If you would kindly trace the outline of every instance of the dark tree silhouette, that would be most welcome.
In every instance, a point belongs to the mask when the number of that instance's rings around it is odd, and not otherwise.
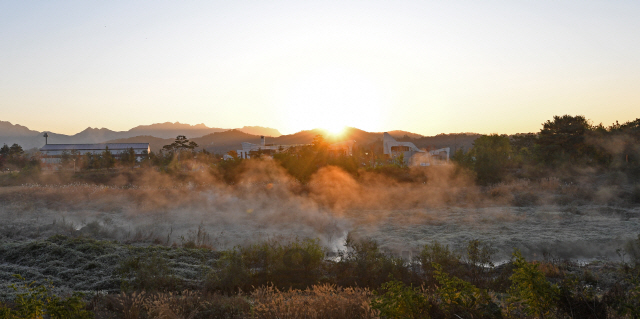
[[[539,147],[538,151],[542,161],[547,164],[556,165],[563,163],[576,163],[586,160],[585,156],[594,151],[592,147],[585,143],[585,138],[588,132],[592,131],[592,127],[585,117],[581,115],[576,116],[565,115],[561,116],[554,116],[553,120],[549,120],[543,124],[543,126],[535,143]]]

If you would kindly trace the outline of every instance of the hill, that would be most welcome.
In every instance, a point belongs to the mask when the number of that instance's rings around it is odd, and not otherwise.
[[[262,136],[274,137],[278,137],[282,135],[277,129],[270,128],[258,126],[245,126],[237,130],[248,134]]]
[[[231,150],[236,150],[241,148],[241,142],[248,142],[258,144],[260,143],[260,136],[248,134],[237,130],[229,130],[227,131],[211,133],[201,137],[192,138],[189,140],[196,142],[201,149],[205,149],[210,152],[215,153],[225,153]],[[137,136],[128,138],[112,140],[108,141],[108,143],[150,143],[151,151],[158,152],[165,145],[171,144],[176,138],[166,138],[166,139],[150,136]]]
[[[54,132],[47,132],[49,136],[48,141],[53,144],[101,143],[113,141],[124,141],[134,137],[147,136],[162,139],[169,139],[173,140],[177,135],[184,135],[191,139],[208,135],[214,133],[228,131],[228,129],[216,128],[210,128],[203,124],[192,125],[188,124],[167,122],[148,125],[143,125],[137,126],[127,131],[115,131],[105,128],[93,128],[89,127],[79,133],[72,135],[59,134]],[[0,121],[0,145],[17,143],[25,149],[38,148],[44,146],[45,140],[42,136],[44,132],[40,132],[32,130],[24,126],[4,121]],[[239,131],[254,135],[277,136],[281,135],[277,129],[255,126],[246,126],[237,130]],[[159,143],[154,138],[153,143]]]
[[[197,143],[206,150],[213,153],[225,153],[232,150],[236,150],[241,148],[241,142],[248,142],[258,144],[260,143],[260,136],[245,133],[239,130],[227,130],[229,131],[215,133],[193,139],[193,141]]]
[[[15,143],[21,145],[25,149],[29,149],[35,147],[34,141],[41,140],[41,143],[44,144],[44,139],[41,133],[37,131],[31,130],[24,126],[17,124],[13,124],[9,122],[5,121],[0,121],[0,146],[3,144],[11,145]]]
[[[388,133],[393,137],[397,139],[402,138],[405,136],[409,137],[410,138],[417,139],[425,136],[419,134],[405,131],[399,130],[395,130],[394,131],[390,131],[386,132]]]
[[[450,147],[452,153],[459,149],[463,149],[466,153],[473,145],[473,142],[482,134],[472,133],[458,133],[444,134],[445,133],[434,136],[425,136],[415,139],[408,140],[412,142],[419,148],[430,149],[437,149],[446,147]],[[403,141],[406,139],[398,139]]]
[[[142,125],[135,127],[128,131],[135,136],[143,135],[148,136],[152,136],[160,138],[174,138],[179,135],[183,135],[189,138],[193,138],[217,132],[225,131],[227,129],[217,128],[210,128],[203,124],[199,124],[193,125],[176,122],[174,123],[167,122],[163,123],[159,123],[148,125]]]
[[[157,152],[165,145],[172,143],[177,135],[183,135],[199,144],[203,148],[215,153],[225,153],[231,150],[241,149],[241,142],[247,142],[259,144],[261,135],[266,136],[268,144],[310,144],[317,134],[323,135],[329,143],[351,140],[356,140],[356,146],[368,145],[382,139],[383,132],[367,132],[356,128],[348,127],[339,135],[333,135],[322,129],[307,130],[287,135],[281,135],[277,129],[255,126],[245,126],[239,129],[228,130],[219,128],[210,128],[203,124],[192,125],[176,122],[167,122],[137,126],[127,131],[115,131],[105,128],[88,128],[74,135],[67,135],[48,132],[49,138],[49,143],[61,144],[68,143],[132,143],[149,142],[152,151]],[[393,137],[401,141],[410,141],[420,148],[434,148],[451,147],[453,151],[461,148],[465,150],[471,148],[473,141],[481,134],[469,133],[441,134],[434,136],[427,136],[400,130],[388,131]],[[0,120],[0,145],[4,143],[10,145],[14,143],[20,144],[24,149],[39,148],[44,144],[43,132],[34,131],[24,126]]]
[[[13,124],[7,121],[0,121],[0,136],[13,136],[17,137],[26,136],[31,136],[39,134],[39,132],[31,130],[24,126],[17,124]]]

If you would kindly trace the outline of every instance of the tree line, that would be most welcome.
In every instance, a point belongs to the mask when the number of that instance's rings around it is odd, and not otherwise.
[[[601,124],[593,125],[583,116],[564,115],[555,117],[543,123],[539,133],[516,134],[511,136],[494,134],[482,136],[475,140],[472,149],[465,153],[461,150],[457,151],[452,158],[458,164],[473,171],[476,175],[478,182],[485,184],[495,183],[511,177],[539,178],[550,173],[571,172],[578,168],[588,167],[603,171],[621,171],[634,176],[640,176],[640,118],[621,124],[617,122],[607,127]]]
[[[479,184],[490,184],[514,178],[538,179],[549,175],[569,174],[579,168],[588,167],[603,171],[620,171],[640,178],[640,118],[621,124],[617,122],[607,127],[601,124],[593,125],[583,116],[562,115],[544,122],[539,132],[508,135],[489,134],[481,136],[475,140],[471,149],[466,152],[459,148],[451,158],[457,165],[474,174]],[[100,154],[71,152],[62,153],[59,165],[64,169],[85,170],[142,167],[154,168],[167,173],[198,170],[209,170],[220,175],[228,182],[233,183],[244,169],[243,161],[232,151],[228,153],[232,158],[223,161],[223,154],[212,154],[184,136],[178,136],[173,143],[164,146],[160,151],[137,155],[133,149],[114,155],[108,148]],[[329,165],[336,166],[357,177],[361,172],[367,170],[385,174],[401,180],[407,176],[409,169],[402,160],[392,159],[383,154],[381,139],[366,145],[354,145],[352,156],[332,152],[322,135],[317,135],[311,144],[292,147],[275,152],[265,151],[253,151],[250,158],[257,158],[268,154],[293,177],[303,183],[309,181],[312,175],[321,168]],[[19,144],[5,145],[0,149],[0,169],[38,171],[41,165],[38,154],[27,155]]]

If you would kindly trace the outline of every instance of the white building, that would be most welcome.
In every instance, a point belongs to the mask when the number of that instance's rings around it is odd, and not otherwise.
[[[63,154],[70,154],[84,155],[88,153],[96,155],[101,154],[108,149],[111,154],[116,158],[132,149],[136,156],[136,160],[139,161],[150,153],[150,148],[149,143],[104,143],[100,144],[47,144],[40,149],[43,156],[42,159],[43,163],[52,164],[60,163]]]
[[[261,136],[261,144],[256,144],[245,142],[241,142],[242,148],[236,151],[239,158],[246,159],[251,158],[251,153],[257,153],[271,155],[284,151],[292,147],[308,145],[309,144],[292,144],[288,145],[270,144],[266,144],[264,136]]]
[[[346,140],[348,141],[344,141],[336,143],[330,144],[328,147],[328,151],[334,156],[353,156],[353,147],[355,143],[355,141],[353,140]]]
[[[246,142],[242,142],[242,148],[236,151],[238,157],[244,159],[252,158],[250,153],[271,155],[285,151],[292,147],[307,146],[311,144],[265,144],[265,136],[261,136],[261,144],[255,144]],[[328,151],[335,156],[353,156],[353,146],[355,141],[351,140],[341,142],[328,145]]]
[[[383,151],[393,159],[394,159],[402,155],[404,163],[408,165],[427,166],[441,164],[449,161],[450,148],[449,147],[427,152],[427,151],[419,149],[411,142],[398,142],[389,134],[386,131],[383,135]]]

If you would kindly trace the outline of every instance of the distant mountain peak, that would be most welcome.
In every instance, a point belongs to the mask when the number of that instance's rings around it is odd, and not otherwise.
[[[22,135],[30,136],[39,132],[31,130],[25,126],[17,124],[13,124],[8,121],[0,121],[0,136],[4,135],[5,136],[24,136]]]
[[[277,137],[283,135],[276,129],[259,126],[245,126],[237,130],[248,134],[255,135],[260,135],[264,136]]]
[[[193,125],[176,121],[176,122],[155,123],[147,125],[140,125],[135,127],[131,129],[131,131],[148,130],[195,130],[214,129],[218,128],[212,128],[207,126],[203,123]],[[217,130],[222,130],[221,128]]]

